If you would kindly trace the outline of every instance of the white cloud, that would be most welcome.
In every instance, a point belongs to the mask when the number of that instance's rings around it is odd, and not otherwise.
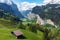
[[[0,2],[4,3],[6,1],[4,0],[0,0]]]
[[[12,4],[11,0],[0,0],[0,3],[5,3],[10,5],[11,4]]]
[[[44,0],[42,4],[34,3],[25,2],[17,3],[17,5],[20,11],[31,9],[36,6],[39,5],[39,6],[49,4],[47,3],[59,4],[60,4],[60,0]]]
[[[21,11],[25,10],[23,11],[31,9],[37,5],[40,6],[43,4],[31,3],[27,2],[23,2],[21,3],[17,3],[17,5],[20,11]]]
[[[25,10],[30,9],[36,6],[36,3],[31,3],[27,2],[23,2],[21,3],[17,3],[18,8],[21,10]]]
[[[44,0],[43,4],[44,3],[48,3],[52,0]]]

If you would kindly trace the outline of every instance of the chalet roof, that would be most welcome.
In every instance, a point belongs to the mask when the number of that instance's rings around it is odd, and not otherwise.
[[[19,30],[15,30],[17,31],[13,31],[13,33],[15,36],[19,36],[24,34]]]

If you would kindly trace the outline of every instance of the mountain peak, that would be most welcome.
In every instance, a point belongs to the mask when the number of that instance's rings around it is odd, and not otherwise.
[[[60,4],[60,0],[51,0],[50,3],[51,4]]]
[[[9,5],[13,4],[12,3],[12,1],[10,0],[0,0],[0,3],[5,3]]]

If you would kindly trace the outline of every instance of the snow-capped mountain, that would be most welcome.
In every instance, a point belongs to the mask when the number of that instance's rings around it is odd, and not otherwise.
[[[0,3],[5,3],[9,5],[13,4],[12,3],[12,1],[10,0],[0,0]]]
[[[43,3],[46,4],[50,3],[51,4],[60,4],[60,0],[44,0]]]
[[[21,13],[18,9],[17,5],[15,4],[10,0],[0,0],[0,9],[2,9],[18,17],[21,18],[23,17]]]
[[[51,0],[50,3],[51,4],[60,4],[60,0]]]

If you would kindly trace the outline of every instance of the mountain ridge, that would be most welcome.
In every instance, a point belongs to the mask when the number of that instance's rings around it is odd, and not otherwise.
[[[16,4],[14,4],[11,0],[12,4],[10,5],[9,5],[5,3],[0,3],[0,9],[2,9],[16,16],[20,18],[23,18],[23,16],[19,10],[18,9]]]
[[[60,4],[46,4],[48,5],[40,6],[36,6],[32,9],[32,13],[37,14],[43,19],[51,19],[54,23],[55,24],[58,26],[60,25],[60,20],[59,22],[60,18],[59,19],[60,15],[60,10],[59,12],[60,8]]]

